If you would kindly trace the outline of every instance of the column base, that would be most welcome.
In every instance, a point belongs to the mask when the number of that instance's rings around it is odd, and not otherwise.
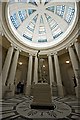
[[[63,86],[59,85],[57,86],[58,88],[58,94],[60,97],[64,97],[64,91]]]
[[[15,94],[15,85],[10,85],[12,86],[2,86],[2,98],[10,98],[14,96]]]
[[[7,89],[8,91],[8,86],[2,85],[2,98],[5,98],[6,94]]]
[[[30,85],[26,87],[25,95],[28,96],[32,95],[31,94],[31,85]]]
[[[75,87],[75,89],[76,97],[80,99],[80,86],[79,85]]]
[[[52,86],[52,96],[58,96],[58,92],[56,83],[53,83]]]

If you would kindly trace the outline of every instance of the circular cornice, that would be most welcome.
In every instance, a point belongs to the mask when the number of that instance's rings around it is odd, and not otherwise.
[[[7,17],[6,12],[7,7],[6,9],[7,3],[2,3],[2,11],[3,11],[2,15],[3,13],[2,18],[2,24],[5,35],[10,42],[14,44],[14,45],[18,47],[23,51],[25,51],[29,53],[34,53],[38,50],[40,49],[41,50],[41,54],[45,54],[53,51],[59,51],[65,48],[67,48],[65,47],[69,45],[67,44],[69,44],[73,41],[78,37],[78,30],[77,23],[78,25],[77,21],[78,23],[78,18],[79,10],[78,12],[79,7],[77,2],[76,5],[77,6],[76,9],[77,7],[76,13],[77,11],[77,15],[76,18],[75,23],[70,33],[65,40],[63,40],[57,44],[51,47],[45,48],[34,48],[27,46],[21,42],[17,40],[11,32],[8,25],[8,21],[6,21],[5,14]]]

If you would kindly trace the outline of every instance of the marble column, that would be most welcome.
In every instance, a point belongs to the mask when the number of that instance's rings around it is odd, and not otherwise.
[[[16,50],[14,55],[13,60],[11,66],[9,77],[7,83],[9,87],[9,89],[11,92],[11,94],[9,95],[14,96],[15,90],[15,83],[14,85],[15,81],[15,76],[17,65],[19,54],[19,50]]]
[[[76,40],[74,44],[76,51],[79,61],[80,61],[80,43]]]
[[[49,68],[49,72],[50,80],[50,85],[51,87],[53,82],[54,84],[54,77],[53,66],[52,59],[51,55],[48,55]]]
[[[2,75],[2,83],[5,87],[5,85],[7,78],[10,66],[13,53],[14,48],[12,47],[11,46],[8,50],[6,58],[4,64],[1,75],[0,74],[0,79]]]
[[[38,60],[37,56],[35,56],[34,67],[34,83],[37,84],[38,82]]]
[[[80,91],[80,71],[78,62],[74,51],[72,47],[70,46],[68,49],[71,61],[74,73],[76,79],[77,85],[75,88],[76,96],[79,97],[78,94],[79,96],[78,92]]]
[[[1,76],[2,68],[2,46],[0,44],[0,74]],[[0,39],[1,41],[1,37]]]
[[[31,89],[31,85],[32,73],[32,61],[33,63],[32,55],[29,55],[29,60],[28,67],[27,80],[26,89],[26,93],[25,93],[28,97],[30,95]]]
[[[8,87],[5,85],[8,75],[10,67],[12,57],[14,48],[11,46],[8,50],[7,54],[3,67],[0,77],[0,80],[2,84],[2,97],[6,96],[5,95],[5,91],[6,91]]]
[[[62,83],[60,71],[59,62],[58,57],[56,52],[54,55],[54,57],[55,69],[57,82],[58,94],[61,98],[62,97],[64,96],[64,92]]]
[[[49,73],[50,81],[51,93],[53,96],[54,92],[52,89],[53,89],[52,86],[54,83],[55,85],[54,76],[53,65],[52,60],[52,56],[50,55],[48,55],[48,59],[49,67]]]

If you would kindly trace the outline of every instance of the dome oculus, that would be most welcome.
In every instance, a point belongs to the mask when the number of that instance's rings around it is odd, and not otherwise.
[[[41,48],[50,46],[54,45],[64,39],[70,31],[72,26],[74,25],[75,18],[76,16],[75,7],[75,3],[72,2],[70,5],[68,2],[53,2],[50,0],[38,0],[38,3],[37,0],[17,0],[17,3],[16,0],[10,0],[8,4],[8,13],[9,27],[10,27],[12,32],[14,33],[18,40],[19,40],[22,42],[23,42],[32,47],[39,47]]]

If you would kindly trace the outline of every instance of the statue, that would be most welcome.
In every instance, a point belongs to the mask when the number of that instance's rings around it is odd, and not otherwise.
[[[39,55],[40,51],[39,49],[37,53],[38,63],[38,84],[34,84],[33,93],[33,101],[30,106],[31,106],[32,109],[52,109],[53,110],[54,109],[54,105],[52,103],[52,97],[50,85],[48,83],[44,83],[43,67],[43,60],[45,59],[39,59]],[[40,84],[39,82],[40,80]]]

